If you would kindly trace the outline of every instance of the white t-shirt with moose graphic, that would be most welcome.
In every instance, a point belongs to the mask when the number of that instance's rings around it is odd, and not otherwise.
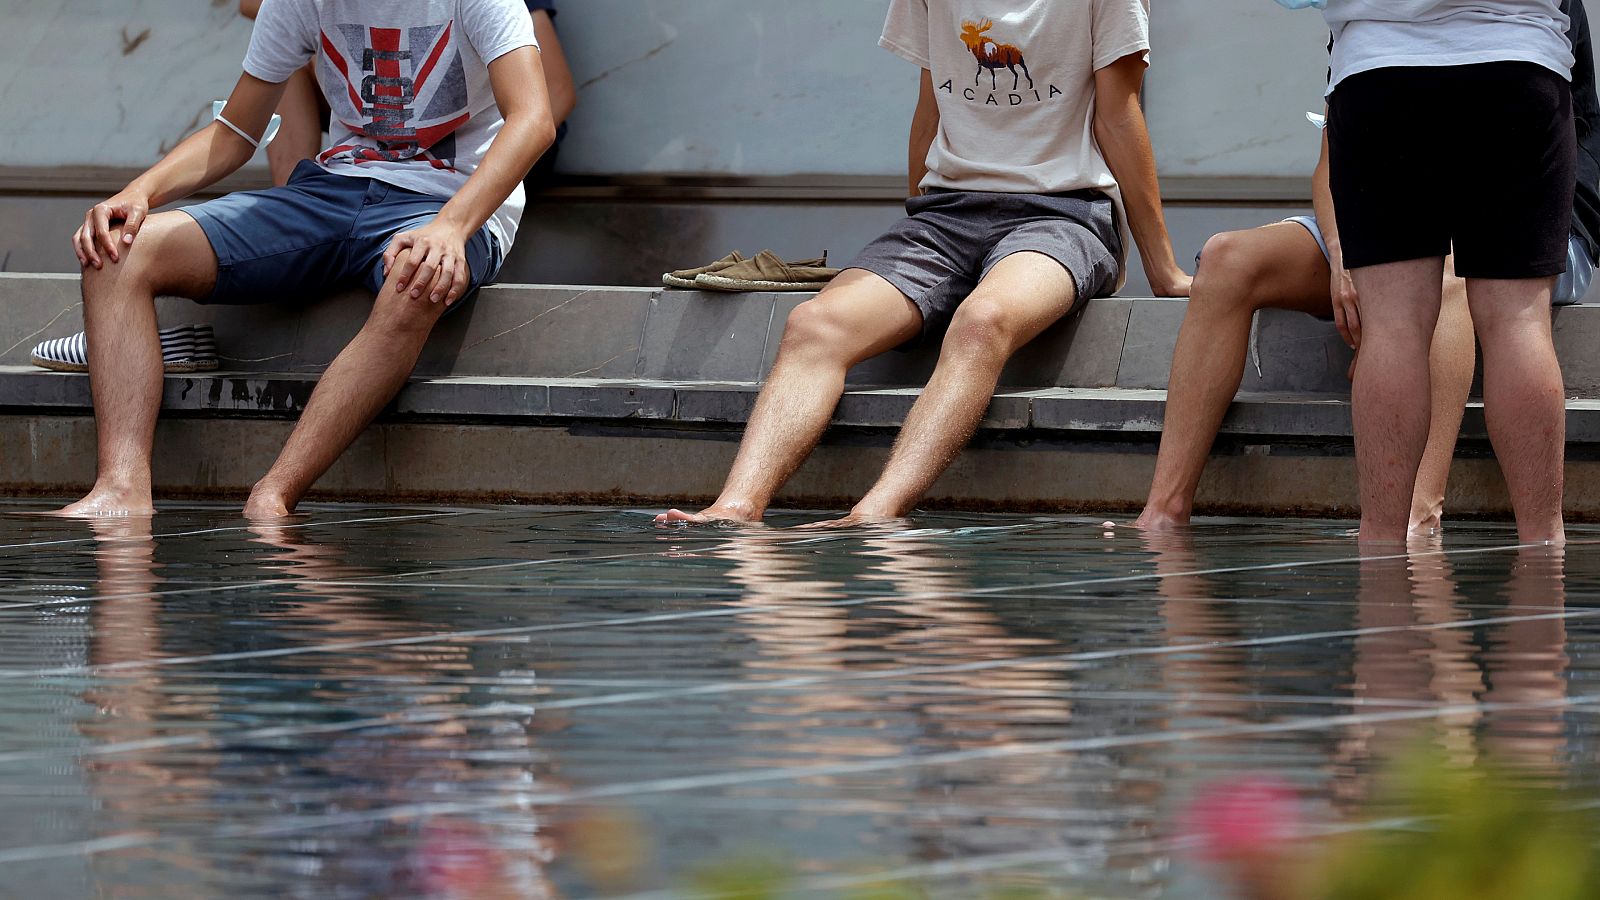
[[[892,0],[880,45],[931,72],[940,114],[940,127],[927,158],[928,173],[921,187],[969,191],[1052,194],[1087,189],[1099,189],[1114,199],[1127,246],[1125,216],[1116,183],[1093,135],[1094,72],[1126,56],[1149,53],[1148,0]]]

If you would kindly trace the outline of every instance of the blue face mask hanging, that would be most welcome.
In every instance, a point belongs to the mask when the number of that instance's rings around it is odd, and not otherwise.
[[[1295,10],[1308,8],[1325,9],[1327,5],[1327,0],[1276,0],[1279,5],[1291,10]]]

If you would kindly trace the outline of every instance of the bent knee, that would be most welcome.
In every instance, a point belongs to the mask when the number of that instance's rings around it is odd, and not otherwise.
[[[845,358],[849,356],[858,336],[847,319],[835,311],[828,303],[813,299],[800,304],[790,314],[785,325],[780,346],[781,353]]]
[[[87,266],[82,269],[82,295],[86,303],[99,305],[167,292],[165,283],[170,280],[163,274],[163,261],[159,254],[144,252],[133,253],[125,248],[119,261],[104,258],[102,267]]]
[[[107,260],[103,268],[85,267],[82,272],[84,298],[86,302],[100,303],[148,294],[181,296],[196,299],[204,296],[215,287],[218,271],[217,258],[208,238],[195,219],[180,211],[152,215],[144,224],[131,244],[124,244],[119,262]],[[120,230],[114,234],[120,245],[122,237]]]
[[[998,299],[978,295],[970,298],[958,308],[951,322],[944,345],[948,350],[985,356],[1008,355],[1020,345],[1019,324]]]
[[[367,329],[397,337],[426,337],[448,309],[442,301],[436,303],[426,296],[413,299],[409,294],[395,291],[391,285],[386,285],[375,301],[373,310],[367,322]]]
[[[1264,274],[1267,263],[1244,232],[1226,232],[1217,234],[1208,239],[1202,251],[1191,291],[1191,301],[1216,306],[1256,308],[1260,297],[1256,287]]]

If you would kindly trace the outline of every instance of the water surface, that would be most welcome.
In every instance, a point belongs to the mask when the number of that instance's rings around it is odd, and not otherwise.
[[[896,882],[942,897],[1024,886],[1090,897],[1219,897],[1223,888],[1182,848],[1177,821],[1199,789],[1263,772],[1299,788],[1311,818],[1330,825],[1357,820],[1386,759],[1422,741],[1465,763],[1487,754],[1580,789],[1593,789],[1600,686],[1600,563],[1583,528],[1566,554],[1516,548],[1508,525],[1455,525],[1441,543],[1362,560],[1346,523],[1259,520],[1206,524],[1181,537],[1106,536],[1089,520],[1026,516],[926,516],[901,531],[659,530],[639,511],[510,508],[316,508],[288,528],[249,528],[226,507],[167,507],[156,519],[83,523],[17,516],[6,506],[0,524],[0,893],[19,897],[324,897],[627,896],[689,889],[703,871],[760,862],[788,870],[800,894]]]

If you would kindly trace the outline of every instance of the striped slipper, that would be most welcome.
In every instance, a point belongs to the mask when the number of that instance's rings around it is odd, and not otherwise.
[[[219,365],[213,330],[210,325],[185,325],[159,331],[164,373],[181,374],[216,370]],[[31,359],[34,365],[53,371],[81,373],[88,371],[86,334],[80,332],[69,337],[45,341],[33,349]]]

